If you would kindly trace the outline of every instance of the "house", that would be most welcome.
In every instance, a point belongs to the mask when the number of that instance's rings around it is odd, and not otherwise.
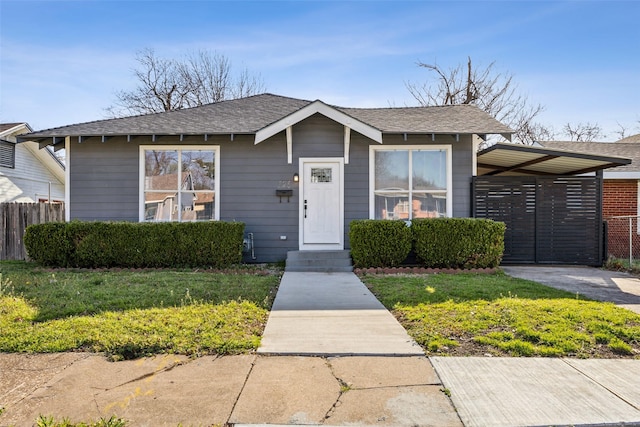
[[[423,108],[345,108],[329,105],[319,100],[310,101],[268,94],[264,94],[177,111],[90,122],[34,132],[24,137],[56,149],[65,148],[68,179],[67,220],[174,221],[220,220],[245,222],[246,233],[252,233],[257,263],[283,260],[290,250],[340,250],[349,248],[348,229],[350,220],[364,218],[402,218],[470,215],[470,176],[474,174],[476,149],[482,137],[488,134],[510,135],[511,130],[475,106],[467,105]]]
[[[24,137],[55,149],[65,148],[68,179],[66,213],[68,220],[167,221],[218,220],[243,222],[253,241],[253,262],[271,262],[286,259],[288,251],[349,250],[349,222],[362,218],[407,220],[426,217],[470,217],[475,210],[471,181],[481,166],[486,169],[491,159],[479,164],[477,148],[487,135],[502,135],[508,140],[512,130],[474,105],[392,108],[347,108],[330,105],[320,100],[310,101],[269,94],[263,94],[176,111],[77,124],[30,133]],[[521,164],[528,147],[520,146],[522,150],[503,157],[514,165]],[[612,166],[611,159],[595,159],[595,169]]]
[[[38,144],[32,141],[17,143],[17,137],[33,131],[27,123],[5,123],[0,125],[0,203],[7,202],[63,202],[65,195],[65,172],[63,163],[49,150],[40,150]]]
[[[603,172],[603,218],[608,224],[608,251],[611,256],[625,258],[629,257],[629,219],[631,219],[632,227],[637,235],[639,231],[637,217],[640,217],[640,134],[636,134],[613,143],[597,142],[570,142],[564,141],[542,142],[541,145],[551,148],[603,155],[619,156],[632,159],[632,163],[608,169]],[[640,238],[635,238],[633,245],[633,251],[634,257],[640,257]]]

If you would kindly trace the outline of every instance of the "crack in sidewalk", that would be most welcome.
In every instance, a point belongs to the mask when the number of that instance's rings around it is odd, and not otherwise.
[[[325,414],[323,418],[320,422],[323,424],[329,420],[333,415],[338,407],[341,403],[341,399],[343,395],[347,392],[352,389],[350,385],[337,375],[329,359],[330,358],[323,357],[325,364],[329,370],[331,374],[336,380],[340,386],[340,390],[337,397],[335,401]]]
[[[256,354],[253,354],[253,360],[251,364],[250,368],[246,375],[243,383],[233,403],[232,407],[226,420],[223,427],[229,427],[235,425],[230,422],[231,418],[233,414],[243,392],[246,386],[256,364],[258,358]]]
[[[610,393],[636,410],[640,410],[640,406],[639,406],[632,402],[601,382],[596,379],[579,368],[571,363],[568,359],[563,358],[562,361],[577,372],[590,380],[594,383],[606,390]]]
[[[144,374],[120,384],[110,388],[102,389],[105,391],[111,391],[129,384],[147,379],[156,375],[168,372],[179,366],[188,365],[186,364],[191,363],[191,360],[184,361],[180,360],[175,362],[174,362],[169,365],[151,372]]]
[[[29,391],[25,391],[24,395],[19,399],[11,404],[16,406],[32,396],[36,391],[42,388],[47,388],[53,379],[71,366],[78,362],[86,359],[92,355],[89,354],[85,354],[69,362],[53,366],[47,366],[46,368],[36,369],[28,369],[18,368],[17,371],[30,372],[44,372],[49,371],[53,369],[60,369],[55,374],[44,383],[40,385],[36,385],[32,387]],[[21,382],[21,384],[15,387],[11,390],[1,396],[0,397],[4,399],[6,395],[25,384]]]

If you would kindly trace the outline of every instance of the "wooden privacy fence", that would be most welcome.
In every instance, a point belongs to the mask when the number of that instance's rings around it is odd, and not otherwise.
[[[0,223],[2,227],[0,234],[0,260],[25,260],[27,256],[23,241],[24,233],[28,225],[51,222],[63,222],[65,219],[64,205],[59,203],[54,204],[42,203],[0,203]]]

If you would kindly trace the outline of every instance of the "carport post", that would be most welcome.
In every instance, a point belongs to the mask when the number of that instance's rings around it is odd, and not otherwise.
[[[633,218],[629,216],[629,268],[633,267],[632,266],[633,254],[633,244],[632,238],[633,238],[632,234],[633,222],[632,223]]]

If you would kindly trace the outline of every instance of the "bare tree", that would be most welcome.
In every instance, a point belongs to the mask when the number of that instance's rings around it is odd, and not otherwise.
[[[153,113],[176,110],[253,95],[265,91],[265,85],[260,75],[255,75],[244,69],[235,77],[229,59],[221,54],[209,51],[198,51],[178,60],[157,57],[153,49],[148,48],[138,52],[136,57],[139,67],[132,71],[139,85],[131,91],[122,90],[115,93],[116,101],[114,105],[106,109],[109,116],[120,117],[125,115]]]
[[[634,132],[640,131],[640,119],[636,121],[636,125],[635,128],[631,128],[618,122],[617,123],[619,129],[613,132],[616,136],[618,140],[621,140],[632,135],[634,135]]]
[[[533,122],[534,118],[545,109],[539,104],[532,105],[525,96],[519,93],[512,75],[494,71],[494,61],[485,68],[474,68],[470,57],[465,67],[461,64],[447,70],[436,64],[416,63],[421,67],[436,74],[436,83],[428,82],[421,84],[407,82],[405,85],[411,94],[422,106],[443,105],[474,104],[509,126],[515,131],[515,141],[525,144],[531,144],[540,139],[539,135],[550,134],[550,130],[539,124]]]
[[[603,137],[602,129],[597,123],[593,124],[586,122],[588,123],[581,123],[575,124],[567,123],[563,128],[563,134],[568,136],[570,139],[570,141],[581,142],[592,142],[601,137]]]
[[[616,121],[618,128],[619,129],[613,132],[616,136],[618,140],[624,139],[625,137],[629,136],[628,133],[628,127]]]
[[[259,75],[251,74],[248,69],[245,68],[237,77],[234,84],[231,88],[231,98],[240,98],[263,92],[265,91],[265,85],[262,79]]]

